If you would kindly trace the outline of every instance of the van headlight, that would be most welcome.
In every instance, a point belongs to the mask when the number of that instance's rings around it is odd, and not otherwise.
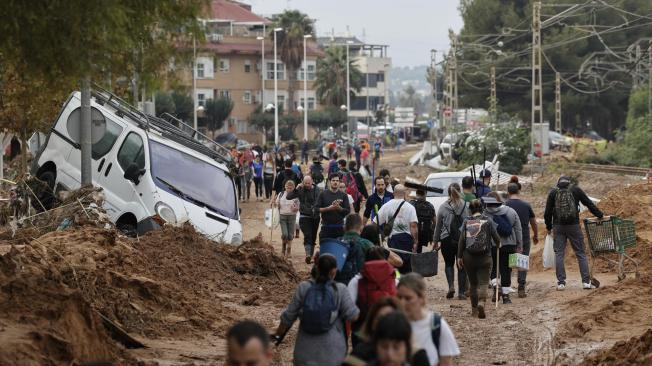
[[[232,237],[231,244],[234,245],[241,245],[243,241],[242,240],[242,235],[239,233],[235,233]]]
[[[166,223],[175,224],[177,223],[177,219],[173,209],[167,204],[162,202],[158,202],[155,206],[155,210],[159,217],[165,221]]]

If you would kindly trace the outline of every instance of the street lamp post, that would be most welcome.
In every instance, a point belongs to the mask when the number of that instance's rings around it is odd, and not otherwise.
[[[196,79],[196,38],[193,33],[193,68],[192,72],[193,84],[193,128],[198,131],[197,112],[198,105],[197,102]]]
[[[265,106],[264,94],[265,90],[265,79],[266,75],[265,66],[266,68],[265,59],[265,24],[263,24],[263,36],[258,36],[257,39],[261,41],[261,95],[260,100],[261,106]],[[263,126],[263,139],[262,137],[263,146],[266,145],[266,132]]]
[[[303,53],[304,71],[303,75],[304,87],[304,101],[303,105],[304,113],[304,140],[308,141],[307,140],[308,136],[308,113],[307,90],[307,49],[306,44],[308,38],[312,38],[312,35],[308,34],[309,35],[304,35],[303,44]]]
[[[346,85],[347,83],[346,91],[346,98],[347,102],[346,107],[347,129],[347,137],[350,142],[351,140],[351,124],[349,115],[350,107],[350,79],[349,50],[349,46],[354,42],[349,39],[346,43]]]
[[[278,127],[279,129],[278,102],[278,75],[277,52],[277,33],[284,30],[282,28],[275,28],[274,31],[274,100],[275,98],[274,104],[277,106],[274,109],[275,116],[274,117],[274,126],[275,146],[279,146],[279,134]]]

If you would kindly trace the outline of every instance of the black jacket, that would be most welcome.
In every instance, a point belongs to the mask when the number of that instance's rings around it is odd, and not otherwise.
[[[303,187],[297,188],[285,197],[290,200],[298,197],[300,204],[300,217],[314,217],[319,218],[320,215],[314,216],[314,206],[317,200],[320,195],[322,190],[318,186],[313,185],[312,189],[308,190]]]
[[[276,193],[279,194],[285,190],[285,182],[288,180],[293,180],[296,186],[302,182],[295,172],[291,169],[286,168],[280,171],[277,175],[275,179],[273,188]]]
[[[315,217],[320,214],[319,209],[328,207],[337,199],[342,201],[341,205],[342,209],[335,211],[330,211],[321,213],[321,217],[322,225],[333,225],[344,226],[344,219],[350,212],[349,202],[347,194],[338,190],[334,192],[328,189],[321,192],[314,206]]]
[[[563,189],[570,187],[570,190],[573,195],[578,212],[577,219],[571,223],[564,223],[567,225],[579,224],[579,203],[581,203],[588,208],[591,213],[598,218],[602,218],[603,214],[590,199],[582,189],[576,186],[566,182],[562,182],[557,185],[557,188],[550,190],[548,196],[544,216],[546,227],[550,231],[555,224],[559,224],[555,217],[555,204],[557,189],[558,188]]]

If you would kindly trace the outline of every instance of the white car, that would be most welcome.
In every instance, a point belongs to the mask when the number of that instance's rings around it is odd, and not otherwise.
[[[104,209],[119,229],[140,234],[159,227],[164,223],[176,224],[189,220],[197,230],[213,240],[238,245],[242,243],[242,229],[234,183],[228,168],[230,157],[227,150],[216,144],[212,149],[204,145],[196,131],[192,134],[186,133],[189,127],[179,120],[177,125],[159,118],[148,116],[106,91],[93,90],[91,102],[93,126],[99,126],[104,133],[95,137],[92,147],[92,184],[103,188],[105,198]],[[31,173],[47,183],[52,190],[41,197],[46,207],[52,205],[54,196],[58,191],[78,189],[81,185],[81,158],[78,129],[81,101],[81,92],[74,92],[65,104],[34,162]]]
[[[448,200],[448,188],[450,184],[457,183],[461,186],[463,178],[471,175],[467,172],[444,172],[440,173],[431,173],[426,179],[424,183],[426,186],[439,188],[445,191],[442,193],[427,192],[426,199],[429,202],[433,205],[437,213],[439,212],[439,207]]]

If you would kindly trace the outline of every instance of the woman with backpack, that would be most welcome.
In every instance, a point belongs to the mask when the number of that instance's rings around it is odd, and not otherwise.
[[[461,186],[457,183],[452,183],[448,188],[448,193],[449,199],[441,205],[437,214],[437,222],[433,240],[436,249],[441,248],[441,252],[445,262],[445,272],[449,290],[446,296],[447,299],[453,299],[455,292],[454,286],[457,248],[461,232],[461,228],[464,218],[468,216],[468,204],[464,200],[461,191]],[[458,268],[458,299],[465,300],[466,275],[463,269]]]
[[[298,318],[300,322],[294,349],[294,366],[324,365],[329,366],[340,366],[347,354],[347,344],[344,331],[344,321],[356,321],[359,315],[359,310],[351,299],[345,285],[333,282],[337,271],[337,263],[334,255],[324,254],[317,259],[317,276],[315,280],[304,281],[300,283],[290,303],[281,316],[281,322],[274,336],[278,343],[289,330]]]
[[[451,329],[447,323],[440,315],[428,310],[426,306],[426,284],[422,276],[416,273],[411,273],[401,276],[397,290],[397,296],[411,325],[413,337],[413,344],[419,349],[425,349],[429,360],[429,364],[435,366],[439,365],[446,366],[452,365],[453,357],[460,355],[460,351],[456,340]]]
[[[492,254],[493,258],[492,275],[492,283],[497,277],[497,271],[500,272],[500,282],[501,291],[498,291],[498,284],[496,283],[496,289],[502,297],[504,304],[512,304],[509,294],[511,291],[511,278],[512,270],[509,266],[509,255],[515,253],[521,253],[523,249],[522,234],[522,226],[518,215],[515,210],[510,207],[504,205],[499,195],[495,192],[491,192],[486,196],[482,198],[485,208],[484,214],[491,218],[493,222],[500,239],[500,248],[494,246]],[[493,300],[497,297],[493,295]],[[498,261],[498,266],[495,265]]]
[[[482,203],[476,199],[469,203],[470,216],[465,219],[462,231],[463,235],[460,235],[457,255],[458,259],[458,267],[464,269],[470,284],[470,298],[472,309],[472,316],[482,319],[486,319],[485,306],[487,291],[487,286],[489,282],[489,275],[492,265],[492,249],[493,245],[500,246],[500,239],[490,217],[483,215],[483,210]]]

